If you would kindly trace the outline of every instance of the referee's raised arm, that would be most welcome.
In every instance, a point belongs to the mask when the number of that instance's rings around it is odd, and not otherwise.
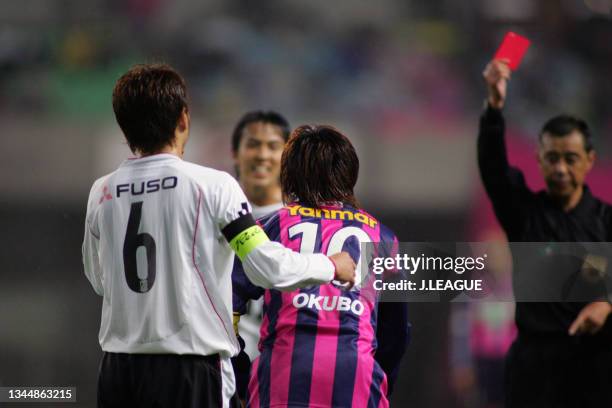
[[[524,214],[523,205],[524,194],[530,194],[520,170],[510,166],[507,155],[505,140],[505,123],[502,111],[506,101],[507,87],[511,74],[510,68],[504,60],[493,60],[486,67],[483,73],[488,92],[485,109],[481,116],[477,145],[478,166],[483,183],[488,195],[492,202],[497,217],[505,230],[509,235],[513,235],[512,230],[519,225]]]

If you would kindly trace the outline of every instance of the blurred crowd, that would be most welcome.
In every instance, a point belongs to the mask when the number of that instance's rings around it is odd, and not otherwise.
[[[612,85],[607,79],[612,68],[612,27],[606,1],[580,0],[505,1],[501,0],[415,2],[390,0],[374,2],[339,1],[331,8],[325,1],[283,1],[109,0],[30,0],[0,3],[0,85],[0,111],[25,110],[30,113],[94,117],[109,113],[109,90],[119,73],[136,61],[165,60],[178,67],[188,79],[195,108],[214,121],[232,121],[241,111],[262,105],[278,107],[290,115],[321,121],[331,118],[351,123],[372,138],[401,139],[432,127],[440,134],[453,136],[454,124],[472,119],[483,97],[480,73],[506,31],[513,30],[529,37],[534,43],[511,91],[510,115],[521,120],[516,124],[532,133],[551,114],[567,110],[586,117],[594,125],[597,144],[608,150],[610,142],[603,136],[612,132],[612,108],[607,101]]]

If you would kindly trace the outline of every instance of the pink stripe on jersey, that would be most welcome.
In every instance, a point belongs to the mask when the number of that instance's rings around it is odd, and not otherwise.
[[[311,389],[310,390],[310,404],[314,406],[331,406],[332,402],[334,381],[317,381],[317,379],[329,378],[335,371],[340,323],[340,311],[336,310],[319,313],[317,324],[317,335],[315,341],[313,360]],[[340,221],[321,219],[322,239],[321,252],[326,254],[332,234],[342,227],[343,223]],[[320,286],[319,295],[331,298],[340,296],[342,291],[330,284]]]
[[[358,357],[355,375],[354,393],[352,403],[354,407],[360,406],[364,407],[367,406],[370,395],[370,390],[374,365],[372,342],[374,333],[370,322],[371,316],[371,311],[373,306],[371,302],[361,297],[362,302],[367,303],[364,308],[364,312],[359,321]]]
[[[260,357],[257,357],[252,363],[251,367],[250,378],[248,386],[248,394],[247,392],[248,403],[247,405],[252,408],[259,408],[260,404],[259,397],[259,381],[257,373],[258,373],[259,361]]]
[[[386,375],[384,375],[383,380],[380,386],[380,388],[381,398],[378,405],[378,408],[388,408],[389,406],[389,402],[387,398],[386,397],[388,389],[387,379]]]
[[[269,321],[268,312],[263,314],[262,322],[260,328],[260,338],[258,346],[259,351],[261,352],[263,347],[262,346],[262,340],[267,338],[269,334]],[[271,299],[270,291],[266,290],[264,293],[264,304],[269,306]]]
[[[273,374],[274,380],[270,385],[270,401],[288,401],[289,388],[292,358],[292,354],[295,338],[295,328],[297,320],[297,310],[292,304],[292,298],[299,292],[281,293],[281,305],[278,314],[278,318],[276,323],[277,331],[271,357],[270,370]],[[301,220],[301,216],[291,216],[288,210],[284,209],[279,212],[280,233],[281,243],[288,248],[293,250],[299,253],[300,243],[301,239],[290,240],[288,236],[288,229]]]
[[[363,257],[360,269],[362,274],[361,292],[361,299],[366,299],[371,302],[375,302],[379,293],[373,288],[373,283],[378,277],[372,273],[370,274],[368,270],[368,266],[363,263]],[[363,224],[362,229],[367,233],[374,245],[375,253],[371,256],[381,256],[377,254],[381,238],[380,229],[380,224],[378,221],[373,229],[368,224]],[[359,212],[364,214],[373,219],[373,217],[363,210],[359,210]],[[367,274],[366,277],[362,275]]]
[[[331,406],[332,402],[334,382],[329,380],[319,381],[319,379],[327,379],[331,377],[335,371],[337,354],[339,326],[340,327],[339,311],[335,310],[319,314],[319,319],[317,325],[317,333],[314,350],[312,372],[312,378],[309,403],[314,406]],[[319,295],[323,296],[340,296],[341,291],[329,284],[320,287]]]
[[[373,243],[374,242],[380,242],[380,223],[376,221],[376,224],[374,228],[370,227],[367,223],[362,225],[362,229],[371,237]],[[360,213],[364,214],[370,218],[375,219],[375,218],[370,215],[366,212],[362,210],[359,210]]]
[[[327,253],[328,246],[332,235],[339,230],[343,226],[343,222],[340,220],[332,220],[321,218],[320,223],[321,221],[321,228],[322,232],[321,236],[322,246],[322,253]],[[334,209],[338,209],[341,207],[324,207],[322,208]]]
[[[297,321],[297,308],[293,307],[292,302],[294,294],[285,292],[281,294],[282,304],[276,324],[282,330],[277,330],[271,357],[270,370],[273,374],[274,381],[270,383],[270,401],[288,401],[289,388],[292,358],[292,352],[294,347],[295,337],[295,328]]]
[[[375,334],[371,324],[371,316],[372,310],[375,306],[375,298],[361,293],[360,300],[365,304],[364,312],[359,321],[358,357],[352,406],[367,406],[370,395],[370,391],[374,366],[374,351],[372,345]],[[376,222],[376,226],[373,228],[366,224],[363,224],[362,228],[370,237],[373,242],[380,242],[380,224]],[[381,402],[386,399],[382,393]],[[358,211],[364,214],[371,216],[363,211]]]

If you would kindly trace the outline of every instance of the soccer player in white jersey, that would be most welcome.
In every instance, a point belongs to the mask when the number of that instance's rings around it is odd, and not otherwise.
[[[353,283],[355,264],[347,253],[329,257],[319,254],[303,256],[270,241],[253,219],[247,200],[234,178],[225,173],[181,160],[188,139],[190,123],[185,82],[170,66],[154,64],[134,66],[118,80],[113,91],[113,110],[130,148],[138,157],[123,162],[117,170],[97,180],[92,187],[88,201],[83,248],[84,272],[97,293],[103,297],[99,340],[104,354],[100,367],[98,386],[98,407],[227,407],[237,403],[234,397],[235,384],[229,357],[238,353],[237,339],[232,328],[232,304],[231,271],[235,253],[243,262],[247,276],[258,286],[287,290],[306,285],[326,283],[335,278]]]
[[[283,207],[280,179],[280,166],[283,149],[290,133],[290,126],[288,121],[280,114],[274,111],[255,110],[245,113],[238,121],[232,134],[231,143],[231,148],[235,166],[235,170],[238,181],[251,205],[253,217],[258,219],[278,210]],[[248,384],[248,367],[251,360],[255,359],[259,354],[256,346],[259,340],[259,333],[263,308],[263,299],[259,299],[249,302],[247,314],[242,315],[234,314],[235,324],[238,324],[239,340],[247,355],[242,354],[231,361],[240,367],[234,372],[247,374],[242,376],[236,376],[237,389],[242,400],[246,397],[246,388]]]
[[[232,153],[239,183],[246,195],[251,205],[254,218],[258,219],[283,207],[280,180],[280,164],[283,150],[290,133],[290,126],[287,120],[277,112],[271,111],[250,111],[243,115],[237,124],[232,134]]]

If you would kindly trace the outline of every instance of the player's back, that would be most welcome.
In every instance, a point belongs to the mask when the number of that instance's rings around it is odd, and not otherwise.
[[[386,380],[382,370],[375,361],[377,299],[376,294],[361,288],[360,266],[358,264],[355,288],[348,290],[335,283],[305,288],[289,292],[266,290],[264,294],[264,317],[261,328],[260,357],[256,360],[257,376],[252,378],[249,387],[251,406],[257,406],[277,403],[301,406],[378,406],[377,401],[385,405]],[[314,209],[294,204],[284,208],[260,221],[269,237],[298,252],[333,254],[343,250],[349,252],[356,262],[361,262],[360,242],[383,242],[392,243],[396,240],[393,233],[364,211],[347,206],[330,206]]]
[[[104,298],[100,334],[100,342],[104,351],[131,353],[161,353],[209,355],[217,353],[232,354],[236,351],[236,341],[231,329],[230,301],[231,297],[230,273],[234,254],[221,236],[218,221],[210,214],[219,214],[218,204],[223,184],[236,181],[225,173],[188,163],[173,155],[161,154],[124,162],[116,171],[98,180],[92,188],[88,210],[89,231],[99,240],[98,256],[106,261],[102,263],[102,285]]]

